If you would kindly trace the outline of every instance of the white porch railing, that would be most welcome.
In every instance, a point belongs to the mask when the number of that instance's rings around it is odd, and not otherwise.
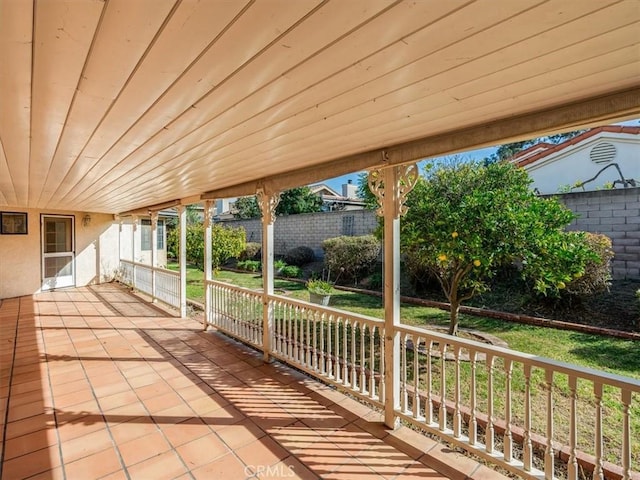
[[[176,308],[180,308],[180,273],[157,267],[152,267],[148,265],[121,259],[120,264],[120,281],[140,291],[149,295],[154,299]]]
[[[631,479],[640,465],[632,462],[632,448],[637,459],[638,432],[631,432],[631,411],[640,411],[640,381],[572,365],[406,325],[396,326],[394,332],[386,332],[383,320],[323,307],[277,295],[267,295],[268,309],[272,316],[272,330],[269,334],[270,355],[380,407],[384,405],[384,339],[398,335],[400,339],[399,377],[400,395],[395,410],[397,416],[413,424],[525,478],[554,478],[562,457],[568,479],[576,479],[584,462],[594,465],[593,479],[604,478],[605,472],[617,472],[622,479]],[[211,325],[240,340],[263,350],[263,293],[210,280],[206,285],[211,299],[208,315]],[[605,437],[604,422],[611,427]]]
[[[396,411],[398,416],[459,446],[524,477],[535,478],[553,478],[556,458],[565,460],[567,478],[576,479],[584,461],[595,466],[593,478],[603,478],[605,461],[610,460],[619,466],[607,465],[607,471],[617,470],[622,478],[631,478],[631,451],[633,438],[637,448],[638,431],[633,437],[630,426],[631,402],[640,403],[640,381],[581,367],[414,327],[402,325],[397,328],[401,345],[400,372],[400,404]],[[603,421],[617,434],[617,438],[604,438]],[[623,406],[617,411],[611,407],[612,402]],[[543,452],[536,459],[534,451]]]
[[[338,385],[378,406],[382,406],[384,399],[384,359],[382,355],[384,336],[384,321],[347,312],[324,308],[278,295],[268,295],[269,308],[273,313],[273,330],[270,336],[271,351],[270,355],[324,380],[329,383]],[[207,281],[206,285],[211,299],[209,315],[211,325],[229,335],[259,348],[263,346],[263,298],[262,293],[215,281]]]
[[[215,319],[215,327],[230,336],[262,349],[263,339],[263,315],[262,294],[255,291],[220,282],[206,282],[206,286],[210,291],[211,302],[209,306],[211,312],[216,312],[210,317]]]

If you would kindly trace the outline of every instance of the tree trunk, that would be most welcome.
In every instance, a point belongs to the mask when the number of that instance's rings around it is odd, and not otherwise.
[[[460,303],[456,300],[450,301],[450,324],[448,334],[452,335],[457,336],[458,331],[459,313]]]

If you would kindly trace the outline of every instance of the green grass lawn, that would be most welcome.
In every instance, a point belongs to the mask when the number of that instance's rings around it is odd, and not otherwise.
[[[638,379],[640,375],[640,349],[636,341],[583,333],[526,325],[470,315],[461,315],[460,326],[492,334],[506,342],[511,349]],[[622,417],[618,391],[605,392],[605,446],[608,460],[619,462],[620,432]],[[384,311],[381,298],[353,292],[337,291],[332,295],[331,306],[341,309],[377,318],[384,318]],[[578,385],[578,397],[583,400],[579,408],[580,417],[587,417],[579,426],[580,449],[592,453],[594,414],[592,383],[580,381]],[[401,308],[402,323],[414,326],[448,326],[449,313],[435,308],[404,304]],[[553,382],[560,395],[556,395],[556,411],[560,417],[555,419],[557,435],[560,439],[568,435],[567,417],[569,393],[567,378],[559,375]],[[263,285],[260,274],[219,271],[214,279],[247,288],[258,289]],[[534,417],[537,410],[539,420],[546,418],[544,382],[543,371],[534,369],[531,380]],[[187,271],[187,296],[196,301],[204,303],[203,272],[190,266]],[[308,293],[302,283],[276,279],[274,285],[276,293],[303,300],[308,300]],[[497,413],[502,411],[504,399],[504,374],[501,370],[502,362],[497,361],[494,404]],[[640,398],[635,394],[631,407],[632,438],[640,437]],[[515,366],[512,380],[513,391],[523,391],[524,379],[521,366]],[[478,368],[478,399],[481,404],[485,397],[486,373]],[[523,414],[522,400],[515,396],[513,407],[514,423],[521,423]],[[632,445],[633,464],[636,469],[640,467],[640,445]],[[449,380],[448,390],[453,388],[453,363],[446,367]],[[461,371],[462,379],[466,382],[470,374],[468,364],[463,364]],[[439,367],[436,361],[433,366],[436,380],[432,387],[437,391],[439,387],[438,373]],[[540,423],[537,429],[534,421],[534,430],[544,434],[544,422]],[[469,395],[463,391],[463,397]]]

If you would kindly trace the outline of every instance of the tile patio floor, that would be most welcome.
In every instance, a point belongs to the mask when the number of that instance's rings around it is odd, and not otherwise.
[[[196,320],[176,318],[136,297],[117,285],[108,284],[3,300],[0,306],[0,415],[2,479],[165,479],[323,478],[327,479],[402,478],[501,478],[500,474],[404,427],[392,432],[384,428],[379,414],[335,390],[279,364],[264,364],[260,354],[213,331],[203,332]]]

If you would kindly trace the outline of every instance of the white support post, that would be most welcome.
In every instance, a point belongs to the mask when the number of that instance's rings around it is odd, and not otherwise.
[[[135,239],[137,230],[138,222],[138,217],[134,215],[133,217],[132,215],[131,242],[131,260],[134,264],[136,263],[135,256],[135,251],[136,243]]]
[[[389,428],[395,429],[399,424],[395,411],[400,407],[400,349],[399,334],[396,328],[400,323],[400,217],[406,210],[404,203],[407,194],[414,186],[418,176],[417,166],[413,164],[408,166],[389,167],[369,172],[369,184],[371,191],[377,196],[379,205],[378,214],[384,217],[384,301],[385,317],[384,382],[385,392],[384,407],[385,425]]]
[[[257,192],[256,196],[262,212],[262,267],[263,289],[263,331],[262,335],[263,351],[263,358],[265,362],[270,361],[271,341],[273,330],[273,320],[274,314],[268,297],[274,293],[274,232],[275,212],[279,199],[279,193],[267,193],[261,187]]]
[[[151,212],[151,259],[152,275],[151,279],[152,283],[151,287],[152,295],[152,302],[155,303],[157,298],[156,291],[156,270],[158,253],[157,244],[157,232],[158,216],[158,212]]]
[[[137,231],[138,221],[138,217],[134,215],[132,218],[131,241],[131,260],[133,264],[132,269],[132,288],[136,289],[137,285],[136,284],[136,262],[135,258],[136,246],[136,240],[135,242]]]
[[[186,236],[187,222],[186,209],[184,205],[178,206],[180,240],[179,241],[179,262],[180,284],[180,314],[181,318],[185,318],[187,315],[186,288]]]
[[[213,279],[212,262],[212,236],[213,214],[213,209],[214,201],[208,199],[204,204],[204,247],[204,268],[205,290],[205,308],[203,324],[203,330],[206,330],[212,319],[210,318],[211,312],[211,290],[208,283]]]

